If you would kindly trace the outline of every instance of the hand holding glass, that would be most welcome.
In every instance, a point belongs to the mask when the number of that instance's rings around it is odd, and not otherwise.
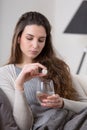
[[[42,102],[45,98],[46,100],[49,95],[53,95],[55,93],[54,90],[54,85],[52,80],[43,80],[45,81],[41,81],[40,87],[38,91],[37,89],[36,96],[37,94],[37,98],[40,104],[41,102],[42,104]]]

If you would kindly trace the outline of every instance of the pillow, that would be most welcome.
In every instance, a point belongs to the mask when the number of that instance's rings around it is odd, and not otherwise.
[[[2,89],[0,89],[0,130],[19,130],[19,129],[14,119],[13,115],[12,108],[8,99],[4,92],[3,93]]]

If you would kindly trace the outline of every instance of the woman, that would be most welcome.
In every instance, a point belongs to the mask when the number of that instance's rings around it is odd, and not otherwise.
[[[11,104],[13,111],[13,115],[15,120],[17,124],[21,130],[29,130],[33,125],[33,129],[36,129],[42,125],[49,120],[53,113],[55,113],[56,109],[61,108],[59,109],[65,108],[69,110],[71,110],[75,112],[78,112],[87,107],[87,100],[83,99],[83,102],[79,101],[81,100],[81,95],[78,95],[78,89],[75,89],[75,82],[73,85],[73,79],[70,74],[69,68],[65,62],[58,58],[57,58],[52,45],[51,34],[51,27],[49,22],[47,18],[43,15],[37,12],[27,12],[21,16],[15,28],[13,37],[12,42],[11,56],[10,57],[8,63],[4,66],[0,68],[0,87],[6,94]],[[38,82],[41,82],[41,79],[52,79],[54,83],[55,94],[52,95],[47,97],[47,99],[43,100],[42,104],[40,105],[37,100],[36,95],[36,90],[39,86],[38,87]],[[43,69],[47,70],[48,73],[39,73],[39,70],[43,70]]]

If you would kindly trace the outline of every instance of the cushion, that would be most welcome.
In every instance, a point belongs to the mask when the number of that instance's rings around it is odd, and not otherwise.
[[[2,89],[0,89],[0,130],[19,130],[19,129],[14,119],[13,115],[12,108],[8,99],[4,92],[3,93]]]

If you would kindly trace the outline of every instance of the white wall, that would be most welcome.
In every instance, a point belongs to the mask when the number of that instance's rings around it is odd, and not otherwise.
[[[71,34],[67,34],[63,33],[64,31],[64,30],[76,12],[78,8],[82,2],[84,0],[56,0],[55,9],[55,21],[54,28],[55,32],[54,37],[55,35],[54,39],[55,47],[57,47],[57,49],[64,58],[69,65],[71,69],[71,71],[76,72],[82,55],[84,48],[85,47],[87,46],[87,35],[81,35]]]
[[[8,0],[9,1],[4,0],[0,0],[0,7],[1,5],[0,12],[0,23],[1,27],[0,32],[0,66],[5,63],[10,53],[11,42],[11,38],[13,33],[14,26],[16,23],[21,14],[27,11],[31,11],[31,10],[35,11],[39,11],[45,15],[46,16],[47,16],[51,23],[52,27],[53,27],[52,32],[53,37],[54,45],[56,49],[64,58],[67,63],[70,67],[72,72],[76,72],[79,62],[83,52],[84,47],[87,46],[87,36],[79,35],[64,34],[63,32],[66,26],[69,22],[79,6],[82,1],[83,0],[14,0],[16,1]]]

